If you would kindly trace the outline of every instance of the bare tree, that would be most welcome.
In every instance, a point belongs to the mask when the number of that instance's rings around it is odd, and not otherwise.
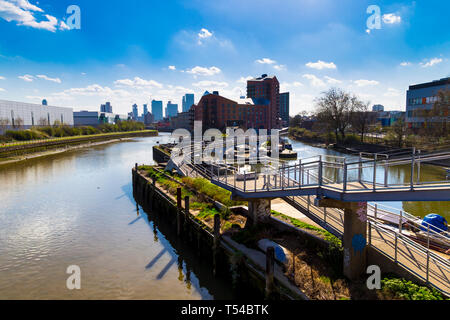
[[[450,106],[450,88],[445,88],[447,89],[442,89],[438,91],[437,95],[437,99],[434,103],[432,109],[428,112],[428,116],[432,118],[432,126],[434,130],[435,135],[439,136],[443,136],[447,134],[448,127],[447,122],[449,114]]]
[[[10,124],[10,120],[7,118],[0,118],[0,133],[3,133],[9,128]]]
[[[317,115],[317,119],[329,128],[329,130],[333,130],[336,137],[336,141],[339,141],[339,134],[341,134],[342,140],[345,138],[345,133],[347,128],[350,124],[351,114],[356,102],[356,98],[351,96],[350,94],[340,89],[333,88],[323,93],[323,96],[317,99],[316,103],[318,110]]]
[[[24,121],[22,118],[19,117],[15,119],[15,126],[19,129],[23,129]]]
[[[404,122],[403,119],[399,119],[391,126],[390,130],[394,137],[394,141],[400,149],[403,145],[404,137],[406,133],[406,127]]]
[[[353,108],[351,117],[351,121],[352,127],[355,131],[361,135],[361,142],[364,142],[364,136],[368,131],[370,124],[374,123],[376,117],[374,113],[369,111],[369,102],[364,103],[364,102],[357,100],[359,99],[354,98],[353,103]]]
[[[46,118],[42,117],[38,120],[38,125],[40,126],[44,126],[48,125],[48,122]]]

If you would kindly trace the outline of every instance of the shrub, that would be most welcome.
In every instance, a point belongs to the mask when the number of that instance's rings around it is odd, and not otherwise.
[[[404,279],[394,278],[384,278],[381,282],[382,286],[382,290],[386,293],[390,294],[397,298],[409,300],[443,300],[444,298],[441,293],[436,290],[432,288],[430,289],[424,286],[420,286]]]

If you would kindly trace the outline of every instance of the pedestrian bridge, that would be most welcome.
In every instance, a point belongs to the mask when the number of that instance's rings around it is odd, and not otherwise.
[[[357,161],[347,162],[344,157],[320,156],[307,159],[302,159],[293,165],[274,167],[273,163],[261,167],[257,170],[240,170],[240,168],[223,163],[215,163],[210,165],[208,175],[213,183],[232,192],[233,196],[245,199],[260,198],[271,198],[312,195],[350,202],[373,201],[450,201],[450,181],[445,179],[445,173],[441,181],[425,181],[421,176],[421,164],[433,161],[450,159],[450,152],[442,152],[437,154],[417,156],[413,155],[399,159],[384,159],[377,156],[374,160],[361,158]],[[401,183],[395,182],[391,175],[395,170],[391,169],[401,167],[408,167],[410,173],[407,182]]]
[[[414,152],[410,156],[393,159],[376,154],[372,160],[360,157],[357,161],[349,162],[344,157],[320,156],[300,160],[294,164],[277,166],[275,159],[263,166],[258,165],[244,169],[224,162],[206,162],[194,165],[189,162],[178,162],[178,169],[186,175],[206,177],[213,183],[232,192],[232,197],[249,201],[250,210],[250,203],[268,199],[270,213],[270,199],[281,198],[326,230],[343,240],[344,252],[344,273],[351,279],[365,272],[366,258],[365,253],[358,254],[352,244],[355,236],[362,235],[366,242],[366,247],[370,247],[413,275],[444,293],[450,296],[450,263],[447,255],[435,251],[430,244],[430,239],[438,238],[449,243],[450,236],[449,232],[436,232],[428,228],[422,243],[413,240],[403,228],[416,227],[421,224],[417,218],[401,210],[390,208],[379,203],[368,203],[387,201],[450,201],[450,182],[443,171],[443,180],[427,181],[421,173],[421,166],[426,163],[450,159],[450,152],[442,152],[426,155],[419,155]],[[393,175],[398,167],[411,173],[400,183]],[[360,213],[360,208],[364,209],[363,220]],[[332,199],[332,204],[328,206],[326,201]]]

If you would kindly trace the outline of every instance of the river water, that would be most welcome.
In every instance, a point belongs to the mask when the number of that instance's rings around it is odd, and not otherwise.
[[[202,261],[190,247],[156,225],[136,204],[132,196],[131,169],[135,163],[152,163],[152,147],[158,142],[163,143],[169,140],[169,134],[163,134],[159,137],[139,138],[127,142],[113,143],[45,157],[0,167],[0,299],[232,299],[236,297],[228,281],[213,277],[208,262]],[[434,212],[449,217],[450,202],[396,202],[388,204],[421,216]],[[294,150],[303,158],[320,154],[344,155],[334,151],[317,148],[298,142],[292,142]],[[69,276],[66,272],[69,265],[78,265],[81,270],[81,290],[67,290],[66,281]],[[430,166],[423,166],[422,173],[436,178],[442,176],[442,169]],[[396,173],[397,180],[408,179],[407,168]]]
[[[381,202],[382,205],[405,211],[417,216],[423,217],[431,213],[439,214],[443,216],[450,222],[450,201],[432,202],[432,201],[406,201],[404,202]],[[334,150],[316,147],[300,142],[287,139],[292,144],[293,150],[297,152],[299,158],[306,158],[318,155],[326,155],[346,157],[348,163],[358,161],[358,157],[338,152]],[[445,170],[441,167],[422,164],[420,174],[421,181],[443,181],[446,177]],[[411,172],[410,166],[397,166],[389,168],[389,183],[410,183]],[[367,168],[363,170],[363,179],[371,180],[373,176],[373,168]],[[378,168],[376,180],[382,182],[384,178],[384,168]],[[334,171],[326,169],[323,175],[333,179]],[[354,170],[352,174],[355,175],[358,173]],[[340,177],[342,180],[342,171]]]
[[[131,170],[135,163],[152,163],[152,145],[169,139],[168,134],[159,137],[137,138],[132,141],[108,144],[36,159],[0,167],[0,299],[217,299],[234,298],[229,282],[213,277],[207,263],[203,261],[187,246],[168,238],[169,234],[163,234],[141,209],[137,210],[132,194]],[[66,272],[69,265],[78,265],[81,270],[81,290],[67,290],[66,281],[69,276]]]

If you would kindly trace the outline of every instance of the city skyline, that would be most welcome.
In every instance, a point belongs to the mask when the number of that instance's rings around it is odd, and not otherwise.
[[[181,106],[183,94],[192,93],[199,99],[205,91],[219,91],[221,95],[237,100],[246,93],[246,80],[263,74],[276,75],[280,82],[280,92],[290,92],[290,116],[304,110],[312,111],[315,97],[330,87],[337,86],[354,93],[373,104],[383,104],[387,110],[406,110],[406,92],[409,85],[437,80],[448,76],[450,45],[447,34],[450,24],[445,14],[450,8],[448,3],[434,1],[423,3],[404,1],[361,1],[356,4],[345,1],[338,4],[328,0],[314,1],[286,1],[283,5],[258,1],[206,4],[198,1],[166,3],[149,2],[132,5],[108,4],[108,14],[103,14],[103,4],[81,1],[77,3],[81,10],[81,30],[66,30],[63,24],[68,3],[46,0],[40,2],[0,0],[0,29],[3,36],[0,40],[0,99],[39,103],[45,98],[50,105],[72,107],[76,110],[96,110],[105,101],[110,101],[117,113],[126,114],[134,103],[141,106],[154,100],[171,101]],[[381,29],[368,30],[366,23],[368,18],[367,7],[374,4],[381,8]],[[127,24],[117,23],[122,16],[134,16]],[[34,21],[24,20],[27,14],[33,17]],[[167,14],[174,18],[166,22]]]

